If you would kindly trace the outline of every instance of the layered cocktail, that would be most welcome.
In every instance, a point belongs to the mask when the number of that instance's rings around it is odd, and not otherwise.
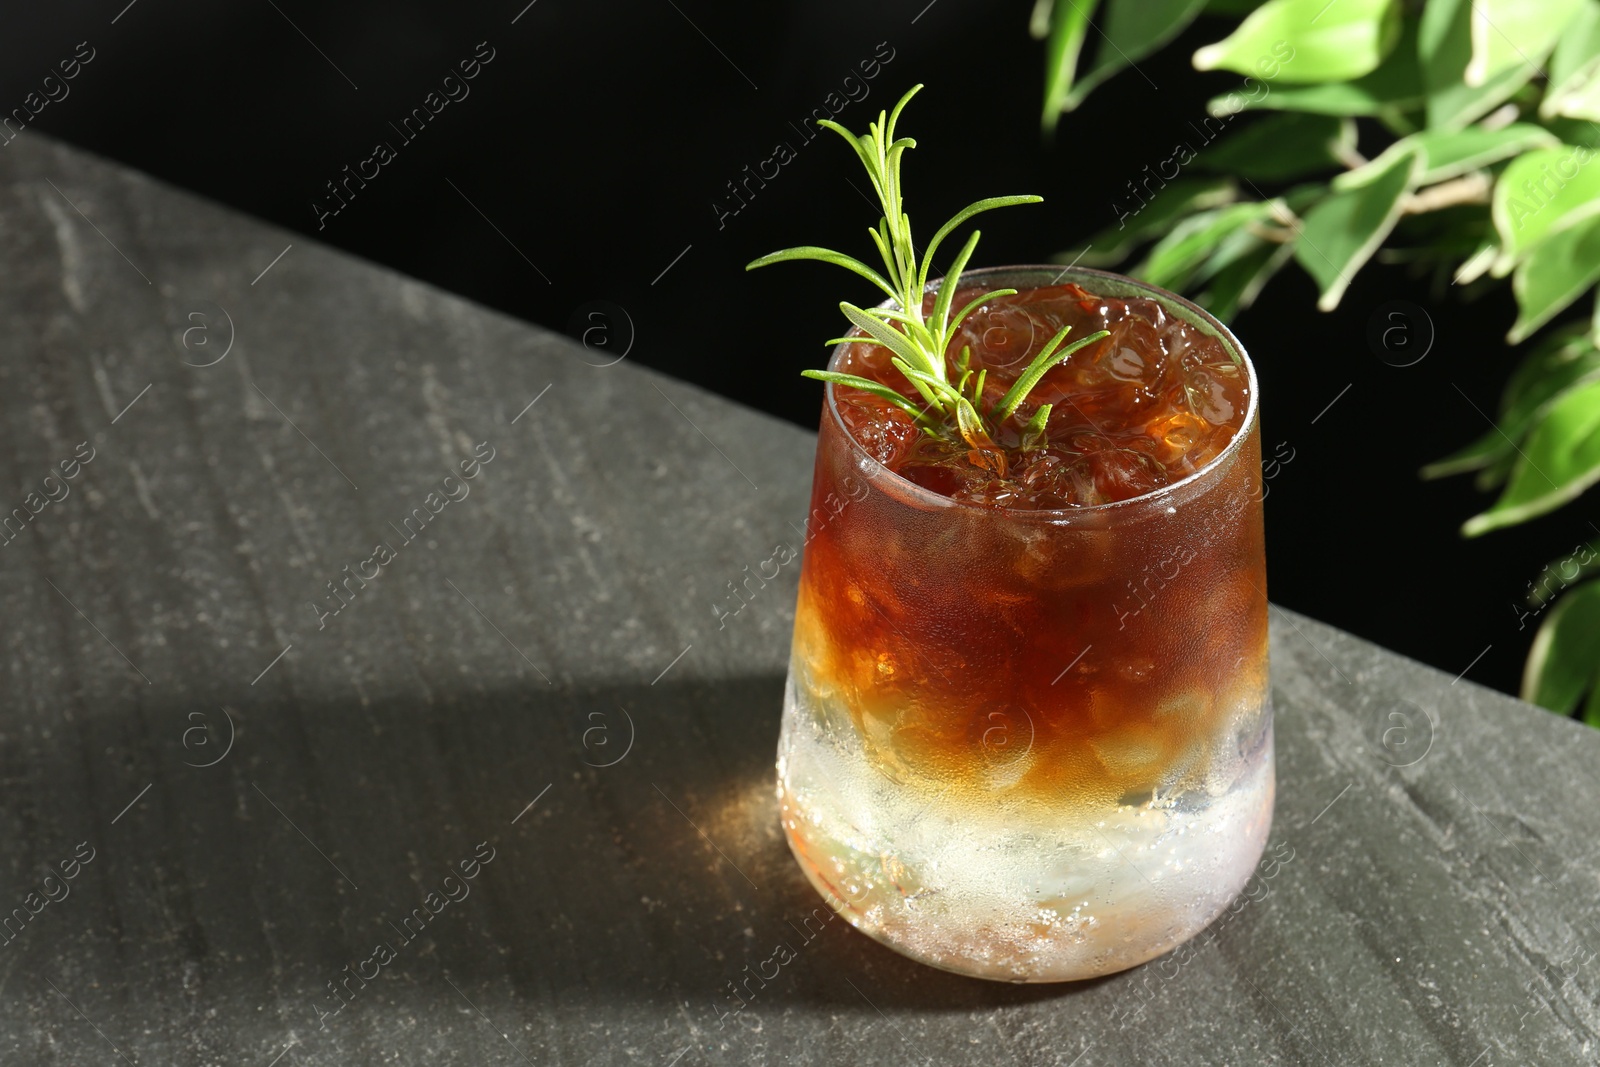
[[[922,431],[905,407],[838,381],[827,386],[778,761],[782,826],[811,883],[856,927],[920,961],[966,974],[1017,981],[1053,981],[1102,975],[1151,959],[1203,929],[1245,884],[1267,840],[1274,792],[1256,382],[1243,350],[1223,326],[1183,299],[1114,275],[1054,267],[966,272],[952,306],[1007,288],[966,315],[945,352],[955,374],[982,376],[975,407],[992,410],[1062,326],[1078,339],[1109,331],[1042,375],[1028,401],[1050,406],[1040,434],[1011,419],[967,447]],[[830,370],[913,393],[891,352],[859,332],[836,347]]]
[[[1256,377],[1240,345],[1220,323],[1184,299],[1126,278],[1083,269],[1019,268],[964,272],[980,235],[972,231],[941,282],[928,274],[943,241],[980,212],[1040,201],[1023,194],[974,201],[920,245],[903,206],[901,162],[915,141],[894,131],[917,86],[859,136],[828,120],[862,162],[884,211],[871,233],[883,269],[816,245],[782,249],[749,265],[816,259],[846,268],[889,297],[873,309],[840,303],[852,331],[837,343],[828,370],[803,372],[827,382],[778,759],[778,788],[784,833],[811,882],[856,927],[924,963],[984,978],[1039,982],[1091,977],[1133,966],[1178,944],[1208,924],[1245,885],[1270,831],[1274,789]]]

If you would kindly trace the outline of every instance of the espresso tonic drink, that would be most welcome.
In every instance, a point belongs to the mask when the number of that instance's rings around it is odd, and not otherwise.
[[[946,355],[953,365],[965,347],[991,405],[1063,324],[1073,339],[1110,331],[1045,374],[1028,401],[1052,404],[1044,439],[965,451],[921,432],[900,408],[855,387],[829,384],[822,418],[778,760],[781,818],[789,844],[811,882],[852,925],[914,959],[964,974],[1026,983],[1087,978],[1128,968],[1165,952],[1203,929],[1246,884],[1270,831],[1274,788],[1256,378],[1241,346],[1224,327],[1182,298],[1112,274],[1055,268],[1014,268],[964,273],[955,306],[994,288],[1016,288],[967,317]],[[855,340],[837,346],[830,367],[912,391],[881,346]]]

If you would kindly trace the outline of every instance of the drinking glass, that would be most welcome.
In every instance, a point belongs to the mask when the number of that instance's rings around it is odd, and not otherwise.
[[[1073,282],[1096,296],[1148,299],[1221,344],[1236,374],[1248,376],[1248,407],[1229,444],[1205,466],[1165,487],[1119,502],[1057,510],[1017,510],[959,502],[916,485],[877,462],[842,423],[834,385],[826,387],[777,762],[781,819],[789,845],[811,883],[851,925],[915,960],[967,975],[1026,983],[1081,979],[1129,968],[1181,944],[1215,919],[1249,879],[1270,830],[1275,789],[1256,377],[1241,345],[1220,322],[1176,295],[1121,276],[1084,269],[1018,267],[966,272],[961,286],[1022,290]]]

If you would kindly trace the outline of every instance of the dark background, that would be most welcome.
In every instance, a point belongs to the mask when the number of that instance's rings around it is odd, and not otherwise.
[[[1227,30],[1204,19],[1171,49],[1109,82],[1045,144],[1038,131],[1043,47],[1026,35],[1031,0],[728,3],[652,0],[617,5],[551,0],[445,4],[247,0],[221,7],[182,0],[100,0],[35,6],[12,16],[0,41],[0,110],[15,107],[83,40],[97,56],[30,127],[535,323],[576,333],[605,300],[613,351],[633,332],[627,357],[806,426],[815,426],[821,388],[796,374],[826,360],[821,342],[841,330],[837,301],[876,299],[867,283],[822,264],[794,264],[746,275],[743,263],[776,247],[815,242],[869,258],[864,228],[877,218],[860,165],[831,133],[803,145],[794,127],[885,41],[894,56],[839,120],[857,130],[915,81],[928,82],[901,127],[922,142],[906,164],[907,206],[923,233],[969,200],[1002,193],[1039,192],[1047,202],[988,215],[974,266],[1045,261],[1115,221],[1112,204],[1142,167],[1163,161],[1211,96],[1237,79],[1190,70],[1187,54]],[[1577,510],[1470,542],[1457,536],[1460,522],[1489,503],[1464,479],[1421,483],[1416,469],[1485,431],[1513,357],[1500,339],[1515,315],[1507,292],[1467,306],[1390,267],[1368,267],[1333,314],[1317,313],[1312,283],[1292,265],[1235,324],[1263,380],[1264,454],[1285,442],[1295,458],[1273,479],[1266,510],[1273,599],[1475,681],[1514,691],[1535,622],[1519,630],[1518,601],[1539,567],[1593,534]],[[1412,367],[1389,367],[1367,347],[1367,324],[1394,299],[1424,307],[1438,335],[1429,356]],[[463,100],[450,104],[409,144],[392,128],[482,43],[495,50]],[[313,200],[329,201],[324,184],[370,155],[377,141],[392,143],[398,156],[319,229]],[[721,227],[712,203],[784,140],[799,155]]]

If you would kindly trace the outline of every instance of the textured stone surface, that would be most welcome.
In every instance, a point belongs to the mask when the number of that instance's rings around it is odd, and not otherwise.
[[[807,434],[631,366],[592,367],[573,344],[27,135],[0,154],[0,249],[7,271],[0,356],[0,485],[13,508],[85,440],[95,456],[1,553],[0,908],[25,907],[75,850],[95,857],[0,950],[0,1057],[17,1064],[614,1064],[931,1062],[961,1064],[1579,1064],[1596,1060],[1597,735],[1284,611],[1273,611],[1280,793],[1270,863],[1235,912],[1181,952],[1121,976],[1070,987],[1009,987],[914,966],[836,922],[804,924],[820,905],[787,855],[776,824],[771,772],[795,580],[791,567],[721,629],[712,606],[803,522],[812,446]],[[494,857],[408,941],[395,929],[475,851]],[[395,554],[336,616],[327,586],[382,540]],[[741,1012],[724,990],[769,960],[781,940],[798,952]],[[426,499],[475,447],[494,458],[435,516]],[[431,520],[414,542],[397,530],[415,507]],[[336,1016],[327,987],[342,978],[355,994]]]

